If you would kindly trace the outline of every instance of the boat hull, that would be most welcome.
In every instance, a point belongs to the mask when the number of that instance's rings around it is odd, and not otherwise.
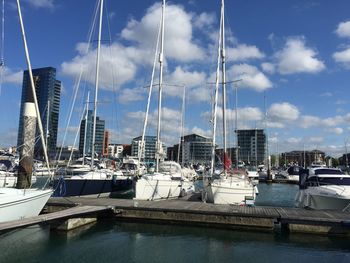
[[[4,222],[8,221],[21,219],[38,215],[41,211],[53,192],[52,190],[25,189],[25,190],[20,189],[8,188],[1,188],[0,193],[2,197],[0,201],[0,222]]]
[[[116,179],[112,178],[104,179],[73,179],[69,178],[65,179],[59,179],[55,178],[53,181],[53,187],[55,190],[53,196],[59,197],[68,196],[78,196],[97,197],[108,196],[112,194],[121,192],[126,191],[132,189],[132,179],[130,178]]]
[[[300,190],[299,191],[296,197],[296,204],[298,207],[315,209],[316,210],[343,210],[347,208],[350,209],[350,195],[341,195],[333,192],[332,190],[325,188],[318,189],[310,187],[311,188]],[[350,188],[348,187],[344,192],[350,192]]]
[[[253,205],[255,200],[257,189],[256,191],[256,187],[249,183],[235,182],[230,182],[230,180],[226,181],[215,180],[210,183],[205,187],[206,197],[206,201],[210,203],[219,204],[225,204],[246,205]]]
[[[140,177],[136,182],[134,187],[135,195],[134,199],[141,200],[150,200],[171,199],[178,198],[190,192],[194,191],[194,186],[193,182],[189,181],[171,180],[167,180],[147,178]]]

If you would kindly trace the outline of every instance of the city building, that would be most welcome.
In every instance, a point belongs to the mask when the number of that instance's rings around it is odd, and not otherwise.
[[[32,70],[40,114],[44,132],[44,136],[46,140],[49,156],[54,156],[56,151],[59,114],[60,103],[61,83],[60,81],[56,79],[56,69],[52,67],[46,67]],[[27,99],[28,88],[31,88],[30,79],[28,70],[25,70],[23,74],[22,94],[21,101],[18,133],[17,144],[19,148],[22,144],[23,136],[22,132],[23,124],[23,117],[24,103]],[[34,148],[34,158],[43,158],[43,149],[41,141],[39,139]],[[39,138],[40,134],[37,125],[36,134],[36,138]]]
[[[207,163],[211,161],[212,139],[199,135],[195,134],[192,134],[181,137],[180,152],[178,152],[179,144],[174,145],[173,147],[169,147],[167,153],[167,157],[169,160],[173,160],[177,161],[179,153],[179,160],[180,162],[196,164],[197,163]],[[183,154],[184,158],[181,158]]]
[[[108,147],[108,156],[114,158],[121,158],[132,155],[131,154],[131,145],[127,144],[109,144]]]
[[[325,152],[317,150],[313,150],[311,151],[296,151],[286,152],[281,154],[279,159],[280,165],[288,166],[291,165],[298,165],[306,167],[310,166],[313,162],[325,162]]]
[[[81,122],[80,127],[80,131],[79,148],[80,154],[83,154],[84,150],[84,144],[85,146],[85,155],[89,156],[92,152],[93,132],[93,112],[92,110],[88,110],[87,119],[83,119]],[[95,142],[95,152],[98,156],[102,156],[103,154],[103,147],[105,139],[105,121],[100,119],[97,115],[96,117],[96,121]],[[84,143],[85,140],[85,145]]]
[[[242,161],[247,164],[254,166],[258,165],[264,162],[266,154],[266,137],[265,133],[263,129],[248,129],[244,130],[237,130],[237,134],[238,156],[238,161]],[[237,163],[235,159],[233,163]]]
[[[143,160],[147,163],[153,163],[155,162],[156,154],[156,148],[157,140],[156,136],[146,136],[144,137],[145,145],[145,152],[143,157],[142,155]],[[141,147],[142,136],[137,137],[132,139],[131,148],[131,156],[138,156],[139,150],[140,152]],[[166,153],[166,149],[165,145],[162,144],[163,152],[165,156]]]

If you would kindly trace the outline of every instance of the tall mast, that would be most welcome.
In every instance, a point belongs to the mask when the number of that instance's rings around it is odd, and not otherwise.
[[[220,55],[222,37],[221,36],[222,31],[220,30],[219,33],[219,40],[218,51],[217,64],[216,75],[215,88],[214,95],[213,110],[212,115],[213,113],[212,126],[212,143],[211,162],[211,166],[210,175],[212,176],[214,173],[215,152],[216,140],[216,135],[217,115],[217,107],[218,95],[219,83],[220,63],[220,59],[221,53]],[[220,29],[221,29],[223,20],[221,15],[220,24]],[[222,11],[221,14],[222,16]]]
[[[30,84],[32,92],[35,109],[35,113],[36,113],[39,130],[44,154],[44,156],[47,166],[49,174],[51,175],[51,173],[49,165],[49,161],[48,157],[46,144],[44,136],[43,127],[37,99],[35,86],[34,81],[34,77],[33,77],[31,64],[29,54],[26,38],[24,26],[23,22],[21,9],[19,0],[17,0],[17,7],[21,30],[25,53],[29,76],[30,80]],[[32,175],[28,175],[26,176],[30,176]]]
[[[221,29],[220,27],[221,33],[221,53],[220,51],[221,58],[222,88],[222,100],[223,108],[222,106],[223,124],[223,158],[225,161],[225,155],[227,150],[226,133],[226,79],[225,58],[225,28],[224,7],[224,0],[222,0],[221,7]],[[224,163],[224,174],[226,177],[227,173],[225,164]]]
[[[238,87],[236,83],[235,88],[235,122],[236,140],[235,150],[236,152],[236,170],[238,167],[239,156],[238,139]]]
[[[4,49],[5,29],[5,0],[2,0],[2,20],[1,41],[1,45],[0,70],[0,96],[1,94],[2,88],[3,76],[5,68],[4,55]]]
[[[87,137],[88,121],[89,104],[89,97],[90,93],[89,90],[87,94],[86,107],[85,121],[84,134],[83,151],[83,159],[82,163],[84,166],[85,162],[86,150],[87,143],[86,139],[87,141]]]
[[[93,136],[92,141],[91,162],[91,169],[95,168],[94,167],[95,144],[96,134],[96,125],[97,105],[98,90],[99,78],[99,69],[100,55],[101,37],[102,27],[103,7],[103,1],[105,0],[101,0],[100,5],[99,29],[98,35],[97,48],[96,67],[95,88],[94,104],[93,125]]]
[[[50,110],[50,100],[48,100],[47,105],[46,121],[46,146],[48,147],[49,130],[49,126]]]
[[[178,151],[177,162],[180,163],[180,148],[181,146],[181,150],[182,156],[181,165],[184,166],[184,126],[185,120],[184,122],[185,116],[185,91],[186,89],[184,85],[183,87],[183,91],[182,106],[181,123],[181,133],[179,143]]]
[[[157,54],[159,42],[160,35],[161,29],[162,18],[161,17],[160,25],[157,37],[156,51],[154,55],[154,59],[153,64],[151,79],[149,90],[145,117],[143,125],[143,130],[142,134],[141,145],[139,148],[138,155],[138,159],[140,165],[141,159],[145,151],[145,135],[148,121],[148,117],[151,99],[152,92],[153,88],[154,77],[156,64],[157,60]]]
[[[158,116],[157,131],[156,160],[156,172],[160,171],[159,170],[159,161],[161,149],[160,131],[161,125],[160,127],[161,117],[162,98],[163,78],[163,65],[164,53],[163,55],[164,49],[164,31],[165,11],[165,0],[163,0],[162,6],[162,10],[161,31],[161,35],[160,40],[161,40],[160,44],[159,63],[160,67],[159,76],[159,85],[158,106]]]

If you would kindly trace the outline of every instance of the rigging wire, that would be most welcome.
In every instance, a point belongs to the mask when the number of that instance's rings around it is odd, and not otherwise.
[[[118,130],[120,126],[118,115],[118,106],[119,104],[117,103],[118,99],[116,84],[117,83],[115,74],[117,71],[114,64],[112,63],[111,71],[112,73],[112,87],[113,95],[114,104],[113,102],[114,110],[112,110],[112,127],[113,127],[115,123],[115,130],[116,132],[111,134],[111,138],[112,140],[112,135],[116,134],[114,139],[118,142],[120,138],[118,137],[119,135]],[[109,16],[109,12],[108,7],[106,2],[105,7],[105,12],[107,17],[106,21],[107,21],[108,35],[109,51],[111,59],[113,57],[112,46],[112,37],[110,23],[111,16]]]
[[[73,111],[75,106],[76,99],[80,85],[81,81],[84,71],[84,65],[81,65],[79,74],[76,79],[73,88],[74,86],[74,94],[70,103],[70,111],[67,117],[66,121],[66,125],[64,134],[58,157],[57,158],[57,162],[56,166],[58,166],[58,161],[60,160],[62,153],[63,147],[65,142],[72,116]],[[98,1],[96,1],[96,4],[94,10],[94,16],[91,23],[89,33],[88,31],[87,44],[84,55],[88,53],[91,47],[92,37],[94,30],[98,13],[98,7],[100,3],[101,0]],[[72,151],[73,151],[74,146],[73,144]]]
[[[2,0],[2,18],[1,37],[1,41],[0,64],[0,96],[1,96],[3,80],[5,68],[4,55],[4,47],[5,29],[5,0]]]

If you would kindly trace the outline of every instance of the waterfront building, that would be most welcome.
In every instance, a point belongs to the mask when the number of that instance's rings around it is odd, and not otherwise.
[[[249,164],[253,166],[259,165],[265,161],[266,151],[266,137],[265,133],[263,129],[246,129],[244,130],[237,130],[237,134],[238,154],[239,161],[243,161],[245,164]],[[235,159],[233,163],[237,162]]]
[[[49,156],[54,156],[56,151],[59,114],[60,103],[61,83],[60,81],[56,79],[56,69],[52,67],[46,67],[44,68],[38,68],[32,70],[40,114],[47,145]],[[20,112],[17,145],[19,148],[23,143],[23,136],[22,132],[24,103],[27,99],[27,92],[30,87],[30,79],[28,70],[25,70],[23,74],[23,79]],[[43,158],[43,148],[40,138],[34,147],[34,158]],[[36,134],[36,138],[39,138],[39,130],[37,125]]]
[[[282,153],[280,157],[280,163],[286,166],[293,165],[298,165],[306,167],[310,166],[313,162],[325,162],[325,152],[318,150],[305,151],[295,150],[297,151],[293,151]]]
[[[129,144],[109,144],[108,147],[108,156],[115,158],[121,158],[132,155],[131,154],[131,145]]]
[[[145,145],[145,152],[143,157],[142,155],[142,159],[147,163],[151,163],[155,162],[156,154],[156,148],[157,140],[156,136],[146,136],[144,137]],[[138,137],[132,139],[131,148],[131,155],[134,156],[138,156],[139,150],[140,152],[141,146],[142,136],[138,136]],[[165,155],[167,148],[166,150],[166,146],[162,144],[163,152]],[[164,159],[162,155],[160,159]]]
[[[180,152],[180,156],[179,160],[180,162],[196,164],[201,162],[202,164],[210,162],[211,160],[212,139],[196,134],[192,134],[181,137]],[[167,150],[167,159],[177,161],[179,148],[179,143]],[[181,158],[183,154],[184,158]]]
[[[89,156],[92,152],[93,128],[93,112],[92,110],[88,110],[87,118],[82,120],[80,126],[80,131],[79,148],[80,154],[83,154],[84,148],[84,138],[86,138],[85,143],[85,155]],[[105,136],[105,121],[96,116],[96,120],[95,143],[95,152],[98,156],[102,156],[103,154],[103,148]],[[86,134],[85,131],[85,127],[86,129]]]

